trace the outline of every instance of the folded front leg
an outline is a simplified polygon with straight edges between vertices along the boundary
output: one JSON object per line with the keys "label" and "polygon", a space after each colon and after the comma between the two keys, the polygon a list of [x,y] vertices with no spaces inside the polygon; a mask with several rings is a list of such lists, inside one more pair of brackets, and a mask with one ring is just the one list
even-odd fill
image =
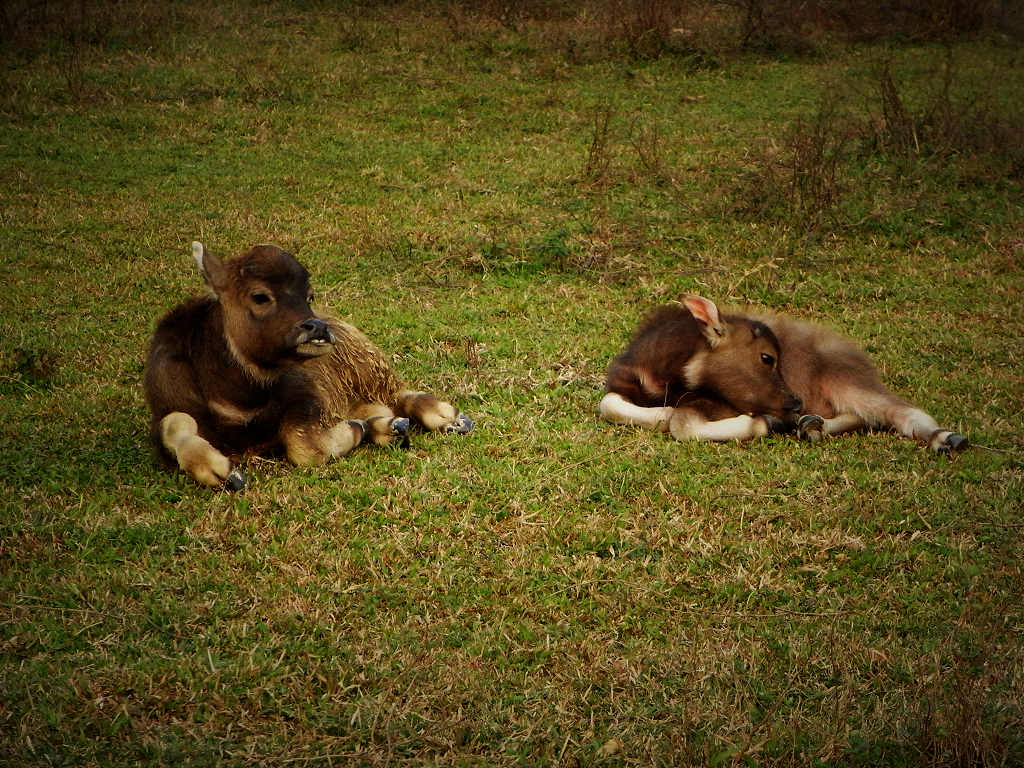
{"label": "folded front leg", "polygon": [[213,486],[224,484],[231,490],[241,490],[245,485],[245,478],[239,470],[232,468],[230,460],[219,451],[207,440],[199,435],[198,423],[194,417],[185,412],[175,411],[164,416],[159,423],[159,435],[162,446],[178,463],[180,467],[196,481],[202,484]]}
{"label": "folded front leg", "polygon": [[764,436],[770,433],[775,422],[781,424],[777,418],[759,416],[755,417],[743,414],[710,421],[700,410],[688,407],[675,408],[669,427],[671,435],[678,440],[687,440],[691,439],[722,442],[737,440],[742,441]]}

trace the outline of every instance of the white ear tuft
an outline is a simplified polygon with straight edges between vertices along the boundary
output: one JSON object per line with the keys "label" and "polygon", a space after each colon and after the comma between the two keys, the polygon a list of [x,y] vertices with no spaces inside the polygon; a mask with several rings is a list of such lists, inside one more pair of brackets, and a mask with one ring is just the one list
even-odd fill
{"label": "white ear tuft", "polygon": [[202,272],[205,272],[204,264],[203,262],[205,254],[205,248],[202,243],[194,240],[191,244],[192,254],[199,267]]}

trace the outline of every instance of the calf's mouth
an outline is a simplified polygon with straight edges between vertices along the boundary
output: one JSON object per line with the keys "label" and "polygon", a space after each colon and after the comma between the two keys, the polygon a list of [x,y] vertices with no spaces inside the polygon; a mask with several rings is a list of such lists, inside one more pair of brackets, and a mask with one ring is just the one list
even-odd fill
{"label": "calf's mouth", "polygon": [[325,321],[315,318],[300,324],[299,329],[299,334],[296,340],[295,351],[299,357],[316,357],[328,353],[336,342],[336,338]]}

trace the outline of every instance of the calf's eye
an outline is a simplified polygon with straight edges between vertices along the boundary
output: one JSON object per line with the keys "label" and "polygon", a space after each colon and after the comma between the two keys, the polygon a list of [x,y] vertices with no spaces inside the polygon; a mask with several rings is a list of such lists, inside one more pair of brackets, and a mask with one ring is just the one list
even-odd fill
{"label": "calf's eye", "polygon": [[256,292],[250,295],[253,302],[260,305],[269,303],[271,301],[271,297],[266,293],[260,292]]}
{"label": "calf's eye", "polygon": [[761,359],[764,364],[770,366],[774,365],[776,359],[772,355],[765,353],[761,353]]}

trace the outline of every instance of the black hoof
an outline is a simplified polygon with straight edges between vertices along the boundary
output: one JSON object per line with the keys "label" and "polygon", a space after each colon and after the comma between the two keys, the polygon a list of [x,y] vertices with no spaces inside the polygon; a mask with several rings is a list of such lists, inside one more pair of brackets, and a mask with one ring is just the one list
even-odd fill
{"label": "black hoof", "polygon": [[397,444],[400,448],[407,449],[410,445],[410,439],[409,435],[411,423],[409,419],[404,417],[399,417],[392,420],[391,425],[392,434],[399,438]]}
{"label": "black hoof", "polygon": [[824,419],[816,414],[805,414],[799,420],[797,424],[797,432],[800,439],[815,443],[820,442],[824,436]]}
{"label": "black hoof", "polygon": [[351,425],[359,427],[361,431],[360,437],[356,444],[359,445],[363,443],[369,430],[368,424],[366,421],[357,419],[350,419],[346,422]]}
{"label": "black hoof", "polygon": [[225,486],[229,491],[236,492],[243,490],[246,487],[247,483],[245,476],[238,468],[235,468],[230,471],[225,480]]}
{"label": "black hoof", "polygon": [[936,430],[933,434],[929,444],[934,452],[943,455],[947,455],[965,449],[969,446],[969,441],[965,436],[948,431],[939,443],[939,438],[943,430]]}
{"label": "black hoof", "polygon": [[457,416],[455,422],[445,428],[444,432],[455,434],[467,434],[474,429],[474,422],[467,416],[460,412]]}
{"label": "black hoof", "polygon": [[959,451],[969,447],[969,441],[967,437],[956,433],[952,433],[945,439],[945,444],[950,451]]}
{"label": "black hoof", "polygon": [[767,426],[769,434],[777,434],[782,433],[788,430],[786,423],[780,419],[770,414],[766,414],[761,416]]}

